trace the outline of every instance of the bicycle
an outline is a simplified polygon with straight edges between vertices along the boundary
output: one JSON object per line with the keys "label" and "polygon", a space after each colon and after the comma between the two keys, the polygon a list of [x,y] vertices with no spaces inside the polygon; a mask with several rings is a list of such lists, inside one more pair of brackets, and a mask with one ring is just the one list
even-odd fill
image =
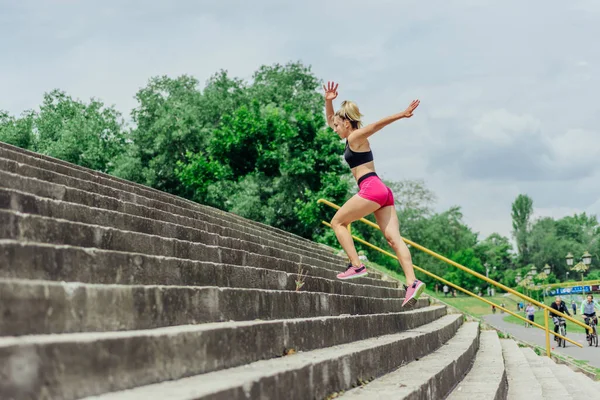
{"label": "bicycle", "polygon": [[[553,320],[555,326],[558,325],[558,334],[564,337],[566,337],[566,322],[564,318],[560,317],[554,317]],[[555,336],[555,338],[558,344],[558,347],[566,347],[566,340],[562,339],[561,337]]]}
{"label": "bicycle", "polygon": [[587,333],[587,339],[590,347],[591,346],[595,345],[595,347],[598,347],[598,338],[597,334],[595,321],[595,317],[588,317],[588,325],[592,328],[592,332],[591,334]]}

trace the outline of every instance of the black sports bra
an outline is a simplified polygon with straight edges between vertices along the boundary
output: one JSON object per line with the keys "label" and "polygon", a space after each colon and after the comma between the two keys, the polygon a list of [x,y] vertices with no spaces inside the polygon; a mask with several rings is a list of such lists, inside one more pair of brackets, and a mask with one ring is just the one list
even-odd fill
{"label": "black sports bra", "polygon": [[344,153],[344,157],[347,163],[349,164],[350,168],[354,168],[360,165],[373,161],[374,158],[371,149],[367,152],[355,152],[350,149],[348,141],[346,141],[346,145]]}

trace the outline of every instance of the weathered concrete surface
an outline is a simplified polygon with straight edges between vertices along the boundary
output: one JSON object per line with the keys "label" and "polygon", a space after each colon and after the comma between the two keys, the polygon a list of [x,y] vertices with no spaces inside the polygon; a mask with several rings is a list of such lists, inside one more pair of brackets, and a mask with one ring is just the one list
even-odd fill
{"label": "weathered concrete surface", "polygon": [[[234,287],[279,290],[296,290],[296,281],[302,278],[297,274],[273,269],[162,257],[85,248],[34,243],[0,239],[0,278],[29,279],[104,284],[204,286]],[[329,275],[329,279],[316,276],[306,276],[301,291],[330,293],[348,295],[401,298],[405,293],[403,289],[361,284],[351,281],[334,280],[334,273],[323,269],[323,273]]]}
{"label": "weathered concrete surface", "polygon": [[[263,236],[268,234],[283,241],[289,241],[299,247],[310,249],[327,257],[333,256],[322,248],[316,247],[314,243],[306,239],[257,222],[245,219],[234,214],[198,204],[188,200],[133,183],[119,180],[112,177],[89,170],[82,171],[69,164],[61,165],[4,148],[0,142],[0,171],[12,172],[19,175],[21,179],[28,177],[59,184],[133,203],[137,203],[162,210],[184,210],[189,214],[193,214],[195,218],[206,219],[218,219],[217,224],[221,225],[228,222],[241,229],[247,228],[260,231]],[[4,175],[0,181],[9,180]],[[55,190],[54,195],[61,192]]]}
{"label": "weathered concrete surface", "polygon": [[[50,189],[38,190],[38,186],[49,185],[42,181],[37,181],[29,187],[34,193],[22,190],[24,178],[15,175],[9,179],[3,179],[7,173],[0,172],[0,208],[9,209],[20,212],[70,220],[78,222],[95,224],[125,230],[129,230],[169,237],[174,233],[180,234],[181,229],[188,232],[200,231],[221,237],[237,239],[264,246],[270,246],[337,265],[343,264],[343,260],[330,254],[324,255],[320,253],[318,246],[307,248],[283,241],[278,237],[263,237],[258,230],[253,230],[249,233],[238,229],[230,222],[224,221],[220,224],[211,223],[197,219],[166,212],[107,197],[94,195],[90,196],[81,196],[89,192],[76,191],[73,195],[79,195],[84,198],[69,199],[73,201],[60,200],[46,197],[49,191],[53,193],[61,193],[58,189]],[[102,200],[107,200],[107,204],[103,204]],[[37,195],[38,191],[42,196]]]}
{"label": "weathered concrete surface", "polygon": [[508,388],[504,361],[501,344],[496,331],[482,331],[480,334],[480,344],[472,367],[468,374],[460,381],[456,387],[447,398],[447,400],[472,400],[477,399],[488,400],[502,400],[506,399]]}
{"label": "weathered concrete surface", "polygon": [[277,399],[298,400],[310,398],[321,399],[334,392],[350,389],[358,380],[383,375],[403,364],[421,357],[434,351],[453,336],[462,324],[462,317],[458,315],[450,315],[413,330],[294,355],[278,359],[261,361],[241,367],[229,369],[193,377],[94,397],[97,400],[129,400],[145,398],[161,398],[173,400],[184,399],[188,400],[213,399],[223,400],[252,399]]}
{"label": "weathered concrete surface", "polygon": [[479,332],[478,322],[467,322],[459,329],[455,336],[437,350],[390,373],[363,386],[352,390],[340,397],[349,400],[380,400],[395,399],[414,400],[443,399],[453,389],[457,382],[468,372],[477,351]]}
{"label": "weathered concrete surface", "polygon": [[[92,248],[132,253],[136,253],[193,260],[209,260],[207,252],[212,248],[220,254],[220,262],[228,264],[245,265],[245,257],[255,257],[262,258],[266,256],[286,260],[296,264],[296,273],[298,269],[298,264],[309,264],[305,270],[312,274],[311,266],[329,270],[333,272],[331,264],[321,261],[307,258],[296,254],[258,245],[254,246],[240,240],[232,239],[228,242],[232,247],[226,248],[218,245],[217,235],[207,235],[203,243],[165,238],[153,235],[121,230],[94,225],[55,219],[0,209],[0,239],[8,239]],[[388,287],[397,287],[397,282],[376,280],[367,277],[357,283],[366,283]],[[335,276],[334,272],[325,277]],[[248,251],[248,247],[253,247],[252,251]]]}
{"label": "weathered concrete surface", "polygon": [[552,371],[547,364],[543,363],[543,361],[530,347],[520,348],[529,364],[531,370],[542,387],[542,393],[544,398],[547,399],[557,398],[570,400],[572,398],[564,386],[557,380]]}
{"label": "weathered concrete surface", "polygon": [[574,371],[566,365],[558,364],[546,357],[542,357],[542,361],[551,369],[553,374],[556,378],[565,388],[574,399],[584,399],[589,397],[591,393],[598,393],[600,389],[597,384],[586,376],[580,373]]}
{"label": "weathered concrete surface", "polygon": [[[397,367],[399,360],[420,357],[450,338],[463,321],[458,316],[444,317],[446,308],[428,307],[429,299],[421,299],[412,311],[401,307],[403,292],[396,283],[374,280],[382,275],[375,271],[369,277],[345,283],[334,278],[345,266],[344,260],[312,242],[271,227],[136,184],[0,143],[0,335],[16,335],[11,338],[0,338],[0,398],[67,399],[190,376],[203,380],[214,376],[216,385],[233,369],[249,370],[241,365],[254,362],[269,365],[304,357],[310,364],[265,375],[249,382],[237,381],[237,387],[224,387],[224,396],[241,391],[270,393],[285,390],[279,383],[293,383],[300,391],[317,375],[313,392],[323,394],[367,373],[380,374]],[[293,291],[300,268],[309,274],[300,293]],[[288,347],[307,352],[275,359]],[[397,332],[420,326],[401,338]],[[373,337],[388,334],[398,340]]]}
{"label": "weathered concrete surface", "polygon": [[[0,335],[13,335],[145,329],[167,326],[234,320],[301,318],[350,314],[371,314],[403,311],[401,298],[380,298],[349,296],[321,293],[232,288],[204,287],[132,285],[102,285],[25,280],[0,280]],[[414,308],[421,308],[428,305],[428,299],[422,298]]]}
{"label": "weathered concrete surface", "polygon": [[0,210],[6,212],[14,211],[26,215],[69,221],[90,227],[97,226],[119,232],[119,234],[134,237],[133,233],[147,235],[164,239],[173,239],[186,242],[199,243],[233,249],[244,250],[259,254],[282,258],[297,262],[302,262],[317,266],[334,270],[343,270],[344,266],[342,262],[335,263],[316,258],[309,253],[299,253],[289,247],[282,249],[274,242],[262,244],[224,236],[196,229],[135,216],[57,201],[50,201],[42,198],[26,195],[21,195],[15,192],[10,193],[1,188],[0,193]]}
{"label": "weathered concrete surface", "polygon": [[508,387],[507,400],[544,400],[542,388],[535,375],[531,369],[527,360],[515,341],[509,339],[501,340],[507,376]]}
{"label": "weathered concrete surface", "polygon": [[263,231],[267,231],[285,238],[291,237],[298,242],[302,242],[310,246],[315,244],[311,241],[296,235],[292,235],[280,229],[254,221],[243,218],[234,214],[225,212],[212,207],[200,204],[162,192],[156,189],[140,184],[128,181],[54,158],[17,147],[6,143],[0,142],[0,157],[39,167],[43,169],[53,170],[71,176],[75,176],[85,180],[90,180],[114,187],[151,198],[159,198],[166,202],[170,202],[197,209],[210,214],[213,214],[231,221],[238,225],[244,225],[256,227]]}
{"label": "weathered concrete surface", "polygon": [[[0,339],[0,365],[9,371],[10,365],[35,359],[36,376],[44,378],[33,380],[21,385],[13,385],[12,390],[35,394],[34,399],[47,392],[53,398],[70,399],[161,382],[238,366],[265,359],[281,357],[286,349],[293,349],[297,352],[329,347],[382,335],[394,334],[436,321],[445,315],[445,307],[435,306],[403,313],[282,320],[263,322],[233,322],[174,327],[140,331],[32,336]],[[0,383],[0,395],[9,390],[8,383],[15,379],[8,379]]]}

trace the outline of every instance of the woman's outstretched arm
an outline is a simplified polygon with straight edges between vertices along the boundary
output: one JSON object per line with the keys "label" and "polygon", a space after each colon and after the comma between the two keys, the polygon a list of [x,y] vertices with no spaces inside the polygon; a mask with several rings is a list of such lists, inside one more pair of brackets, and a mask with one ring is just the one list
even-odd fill
{"label": "woman's outstretched arm", "polygon": [[359,143],[365,141],[367,138],[391,123],[403,118],[409,118],[413,116],[413,111],[417,108],[420,103],[420,100],[413,100],[407,109],[401,112],[384,118],[374,123],[368,125],[362,128],[357,129],[351,133],[348,139],[350,143]]}

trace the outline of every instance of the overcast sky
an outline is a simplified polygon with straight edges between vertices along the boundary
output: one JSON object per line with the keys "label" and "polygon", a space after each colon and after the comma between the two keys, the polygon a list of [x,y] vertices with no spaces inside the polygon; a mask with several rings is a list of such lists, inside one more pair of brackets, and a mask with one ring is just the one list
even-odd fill
{"label": "overcast sky", "polygon": [[483,237],[495,232],[511,235],[510,205],[520,192],[533,197],[536,216],[562,217],[577,212],[600,213],[600,3],[596,0],[445,0],[411,1],[399,0],[291,1],[261,0],[101,1],[0,1],[0,108],[15,115],[39,105],[44,92],[59,88],[80,99],[98,98],[127,115],[136,104],[133,96],[152,76],[190,74],[204,82],[219,69],[227,69],[232,76],[248,79],[260,65],[300,60],[309,65],[321,79],[340,82],[338,102],[346,98],[358,102],[367,123],[404,109],[415,97],[422,102],[412,119],[399,121],[374,136],[371,141],[378,173],[386,179],[423,179],[438,197],[437,211],[460,204],[468,224]]}

